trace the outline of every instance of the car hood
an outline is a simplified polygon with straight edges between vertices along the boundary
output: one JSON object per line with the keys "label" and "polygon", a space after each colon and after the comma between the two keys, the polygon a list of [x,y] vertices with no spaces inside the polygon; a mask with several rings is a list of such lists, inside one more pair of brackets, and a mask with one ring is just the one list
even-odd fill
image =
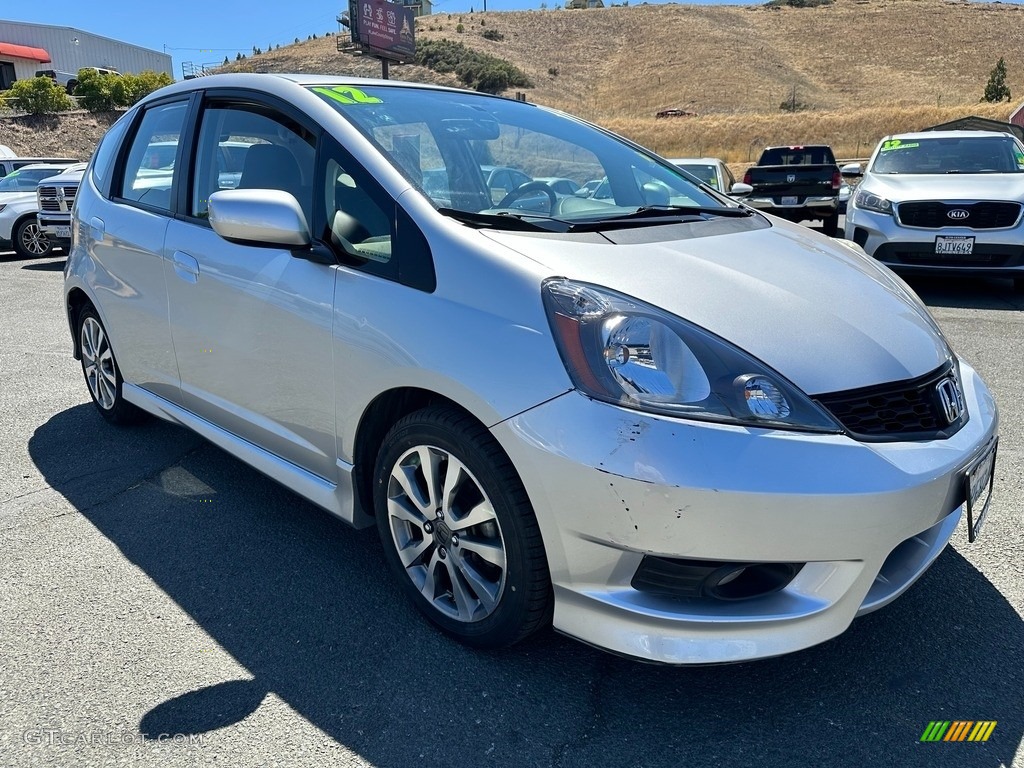
{"label": "car hood", "polygon": [[[930,372],[950,358],[949,348],[928,311],[902,280],[850,244],[828,238],[797,225],[774,220],[771,228],[712,236],[643,243],[598,243],[596,236],[584,242],[570,237],[549,238],[492,230],[482,233],[541,264],[550,274],[610,288],[656,306],[715,333],[758,358],[810,394],[816,395],[913,378]],[[604,233],[613,239],[632,230]]]}
{"label": "car hood", "polygon": [[1024,173],[989,174],[959,174],[867,175],[860,185],[880,196],[897,203],[912,200],[934,200],[948,202],[978,200],[1001,200],[1024,201]]}
{"label": "car hood", "polygon": [[18,191],[16,192],[0,192],[0,204],[5,205],[36,200],[36,193],[33,191]]}

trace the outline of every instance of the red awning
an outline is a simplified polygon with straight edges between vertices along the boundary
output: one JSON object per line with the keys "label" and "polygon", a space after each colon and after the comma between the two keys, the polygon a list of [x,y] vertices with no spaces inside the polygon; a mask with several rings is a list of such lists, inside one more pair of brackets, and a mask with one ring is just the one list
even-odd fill
{"label": "red awning", "polygon": [[46,50],[34,47],[0,42],[0,55],[4,55],[19,58],[33,60],[42,63],[48,63],[52,61],[51,57]]}

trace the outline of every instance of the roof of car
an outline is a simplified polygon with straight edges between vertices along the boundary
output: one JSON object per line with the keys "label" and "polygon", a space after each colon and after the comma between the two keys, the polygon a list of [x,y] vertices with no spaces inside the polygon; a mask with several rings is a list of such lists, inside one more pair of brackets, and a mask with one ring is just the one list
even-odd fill
{"label": "roof of car", "polygon": [[196,90],[216,87],[227,88],[254,88],[274,90],[274,85],[287,88],[291,84],[302,86],[329,85],[350,85],[361,88],[373,87],[405,88],[457,92],[464,90],[450,87],[389,79],[365,78],[341,75],[298,74],[276,73],[225,73],[184,80],[160,89],[149,96],[144,101],[178,93],[187,93]]}
{"label": "roof of car", "polygon": [[713,164],[722,163],[723,161],[718,158],[712,157],[702,157],[698,158],[675,158],[669,159],[669,162],[675,164]]}
{"label": "roof of car", "polygon": [[906,140],[916,140],[942,138],[984,138],[1012,136],[1011,133],[982,130],[946,130],[942,131],[931,131],[913,132],[889,135],[885,137],[882,141],[895,139]]}

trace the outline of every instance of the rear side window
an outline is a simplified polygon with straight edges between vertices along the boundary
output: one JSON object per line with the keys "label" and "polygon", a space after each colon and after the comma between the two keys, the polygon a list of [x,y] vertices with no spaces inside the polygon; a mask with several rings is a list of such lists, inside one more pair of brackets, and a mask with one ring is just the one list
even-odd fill
{"label": "rear side window", "polygon": [[118,197],[164,211],[170,211],[172,206],[172,193],[179,171],[176,161],[178,145],[184,125],[187,103],[183,101],[152,107],[146,111],[130,146],[120,187]]}
{"label": "rear side window", "polygon": [[768,149],[764,151],[760,160],[759,165],[818,165],[835,164],[834,155],[829,147],[793,147]]}

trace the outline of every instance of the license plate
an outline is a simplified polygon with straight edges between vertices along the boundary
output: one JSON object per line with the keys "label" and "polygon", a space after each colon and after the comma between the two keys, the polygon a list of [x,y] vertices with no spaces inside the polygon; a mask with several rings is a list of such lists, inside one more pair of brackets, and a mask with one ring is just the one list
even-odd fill
{"label": "license plate", "polygon": [[973,247],[975,239],[973,236],[938,236],[935,241],[935,253],[938,255],[971,255],[973,251]]}
{"label": "license plate", "polygon": [[59,226],[55,228],[56,236],[58,238],[66,239],[70,239],[71,235],[71,226]]}
{"label": "license plate", "polygon": [[969,542],[973,542],[978,538],[989,509],[993,489],[995,464],[998,442],[996,437],[985,450],[981,457],[967,470],[964,478],[966,497],[968,533]]}
{"label": "license plate", "polygon": [[781,205],[786,206],[794,206],[798,205],[799,196],[783,196],[781,199]]}

